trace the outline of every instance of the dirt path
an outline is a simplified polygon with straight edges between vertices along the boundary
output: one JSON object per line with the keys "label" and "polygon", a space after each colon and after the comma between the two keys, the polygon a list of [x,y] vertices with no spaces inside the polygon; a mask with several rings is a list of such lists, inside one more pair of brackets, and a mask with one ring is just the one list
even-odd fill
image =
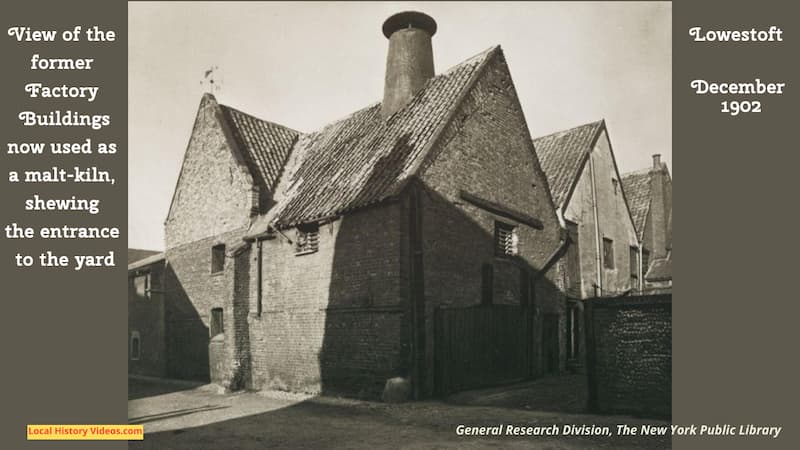
{"label": "dirt path", "polygon": [[670,438],[617,437],[603,438],[579,436],[527,437],[489,437],[457,436],[457,425],[480,426],[505,424],[522,425],[541,425],[590,424],[614,428],[618,424],[638,425],[644,423],[659,423],[628,418],[534,411],[480,406],[465,406],[434,402],[415,402],[396,405],[324,397],[308,398],[280,393],[251,393],[217,394],[213,388],[206,386],[173,391],[158,388],[152,396],[138,389],[138,397],[129,401],[129,415],[131,423],[143,423],[145,427],[145,441],[130,443],[130,449],[197,449],[334,448],[533,448],[562,449],[605,448],[622,449],[670,448]]}

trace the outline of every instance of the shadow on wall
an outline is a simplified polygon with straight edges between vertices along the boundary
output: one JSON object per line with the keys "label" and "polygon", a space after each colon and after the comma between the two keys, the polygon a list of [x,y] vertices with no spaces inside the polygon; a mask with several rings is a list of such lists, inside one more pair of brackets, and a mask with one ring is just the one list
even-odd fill
{"label": "shadow on wall", "polygon": [[[447,394],[450,389],[440,389],[437,371],[450,369],[449,373],[467,370],[482,374],[465,384],[451,384],[471,388],[518,381],[563,370],[565,344],[562,339],[564,326],[564,300],[560,290],[536,268],[520,256],[496,256],[495,216],[480,210],[472,218],[462,208],[416,181],[395,201],[343,216],[336,238],[322,346],[319,357],[322,394],[341,394],[363,398],[380,398],[387,380],[394,377],[408,377],[418,381],[412,388],[411,398],[423,398]],[[519,224],[520,254],[551,254],[554,248],[540,249],[533,248],[549,230],[534,230]],[[465,310],[483,308],[472,313],[472,317],[491,316],[487,320],[448,319],[436,311],[441,308]],[[498,372],[493,365],[508,357],[520,363],[510,371]],[[458,333],[443,333],[440,325],[446,320],[457,320]],[[459,367],[450,367],[455,351],[466,358]],[[548,328],[556,328],[548,335],[543,334],[543,324],[554,319]]]}
{"label": "shadow on wall", "polygon": [[165,287],[168,294],[168,299],[165,314],[167,365],[168,378],[192,380],[210,382],[209,361],[209,331],[196,309],[188,297],[180,280],[175,273],[171,264],[166,266]]}

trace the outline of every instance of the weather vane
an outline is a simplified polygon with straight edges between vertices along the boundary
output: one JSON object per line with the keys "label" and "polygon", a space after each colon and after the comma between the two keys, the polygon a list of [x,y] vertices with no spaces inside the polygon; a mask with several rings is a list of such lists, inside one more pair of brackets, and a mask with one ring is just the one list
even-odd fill
{"label": "weather vane", "polygon": [[218,66],[211,66],[209,69],[205,70],[203,78],[200,82],[201,86],[203,86],[205,92],[213,94],[220,92],[223,82],[221,74]]}

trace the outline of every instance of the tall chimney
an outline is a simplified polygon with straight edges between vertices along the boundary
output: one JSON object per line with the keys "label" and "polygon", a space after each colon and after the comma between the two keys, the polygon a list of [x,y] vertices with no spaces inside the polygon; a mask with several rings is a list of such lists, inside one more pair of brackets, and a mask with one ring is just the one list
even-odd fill
{"label": "tall chimney", "polygon": [[407,11],[392,15],[384,23],[382,29],[383,33],[389,40],[389,47],[386,66],[384,94],[382,105],[382,115],[385,119],[405,106],[422,88],[427,80],[435,75],[431,39],[437,29],[437,25],[433,18],[423,13],[414,11]]}

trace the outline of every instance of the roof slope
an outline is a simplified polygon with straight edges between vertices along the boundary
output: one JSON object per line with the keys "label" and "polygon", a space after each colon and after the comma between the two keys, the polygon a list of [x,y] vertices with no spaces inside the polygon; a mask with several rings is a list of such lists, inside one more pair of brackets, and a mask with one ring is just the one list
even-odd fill
{"label": "roof slope", "polygon": [[559,208],[564,206],[579,175],[585,157],[591,150],[599,131],[603,126],[604,121],[600,120],[534,139],[533,142],[542,168],[547,178],[554,204]]}
{"label": "roof slope", "polygon": [[621,177],[621,181],[623,188],[628,200],[638,237],[642,241],[647,216],[649,211],[651,197],[650,193],[651,187],[649,169],[645,169],[625,174]]}
{"label": "roof slope", "polygon": [[158,251],[141,249],[127,248],[127,260],[128,264],[135,262],[156,254],[161,253]]}
{"label": "roof slope", "polygon": [[232,133],[253,178],[266,189],[271,191],[277,183],[292,147],[300,133],[296,131],[252,116],[225,105],[219,105],[225,118],[230,126]]}
{"label": "roof slope", "polygon": [[672,280],[672,273],[671,269],[672,255],[670,251],[666,257],[654,260],[651,265],[645,276],[645,280],[653,282],[658,281],[668,281]]}
{"label": "roof slope", "polygon": [[281,228],[335,216],[347,211],[372,204],[398,194],[425,158],[439,130],[445,126],[464,94],[475,82],[483,66],[501,49],[493,47],[431,79],[410,103],[387,119],[382,118],[380,102],[369,106],[316,132],[300,136],[295,145],[275,194],[276,205],[264,216],[258,217],[251,226],[248,236],[254,236],[264,232],[269,224]]}

